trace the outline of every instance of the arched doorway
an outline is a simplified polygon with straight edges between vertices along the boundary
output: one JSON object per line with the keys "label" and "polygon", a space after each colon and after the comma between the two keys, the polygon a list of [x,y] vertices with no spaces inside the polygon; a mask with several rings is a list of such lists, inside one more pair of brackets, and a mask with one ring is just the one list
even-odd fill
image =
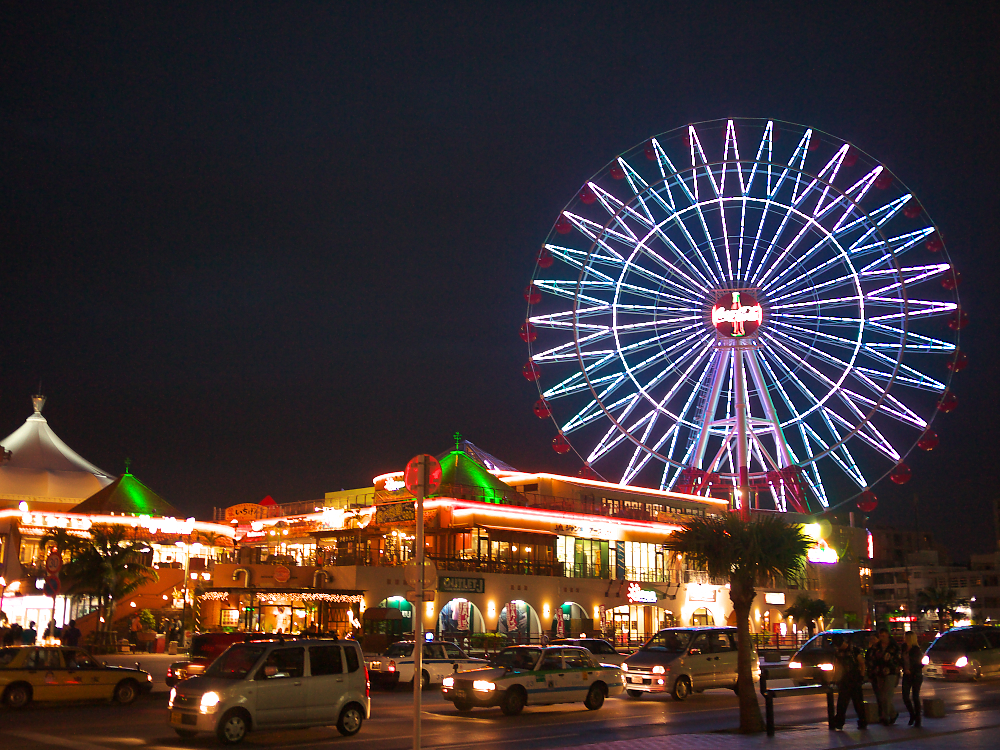
{"label": "arched doorway", "polygon": [[[551,637],[557,638],[562,637],[576,637],[583,633],[593,636],[594,623],[593,619],[589,617],[587,612],[582,606],[575,602],[565,602],[557,607],[549,624]],[[560,622],[562,626],[560,633]]]}
{"label": "arched doorway", "polygon": [[714,616],[711,611],[706,608],[701,608],[692,612],[691,619],[691,623],[693,627],[715,626],[715,621]]}
{"label": "arched doorway", "polygon": [[473,634],[485,632],[485,621],[480,609],[475,604],[464,598],[454,598],[441,608],[438,619],[438,632],[440,637],[444,637],[450,640],[454,638],[464,638]]}
{"label": "arched doorway", "polygon": [[607,613],[607,636],[609,640],[613,638],[616,645],[625,645],[645,642],[660,629],[677,625],[676,618],[672,612],[655,605],[647,604],[632,604],[615,607]]}
{"label": "arched doorway", "polygon": [[[535,610],[526,602],[522,600],[515,600],[506,604],[501,611],[498,620],[497,632],[507,635],[509,643],[536,643],[540,641],[541,631],[541,623]],[[512,614],[508,617],[508,609],[513,605]]]}

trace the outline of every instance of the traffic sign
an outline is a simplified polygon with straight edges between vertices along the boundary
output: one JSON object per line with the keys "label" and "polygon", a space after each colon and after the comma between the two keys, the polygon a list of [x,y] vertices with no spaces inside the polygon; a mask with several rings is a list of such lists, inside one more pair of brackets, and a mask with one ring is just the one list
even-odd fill
{"label": "traffic sign", "polygon": [[416,496],[426,496],[434,493],[440,488],[442,477],[442,470],[440,464],[433,456],[423,454],[415,457],[409,461],[404,470],[404,482],[407,489]]}
{"label": "traffic sign", "polygon": [[43,587],[43,593],[49,597],[55,597],[59,592],[61,587],[59,578],[56,576],[51,576],[46,578]]}
{"label": "traffic sign", "polygon": [[62,565],[62,557],[58,550],[53,549],[47,556],[45,562],[45,567],[47,572],[50,576],[54,576],[60,572]]}

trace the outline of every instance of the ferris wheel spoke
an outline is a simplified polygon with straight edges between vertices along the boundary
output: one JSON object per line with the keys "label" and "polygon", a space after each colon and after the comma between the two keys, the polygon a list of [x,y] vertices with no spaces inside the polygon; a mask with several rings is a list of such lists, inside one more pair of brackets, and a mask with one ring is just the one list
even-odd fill
{"label": "ferris wheel spoke", "polygon": [[[891,237],[884,240],[879,239],[869,243],[852,247],[851,253],[854,257],[874,252],[883,252],[887,246],[897,258],[906,251],[920,245],[927,237],[934,233],[935,229],[933,226]],[[893,265],[893,257],[889,255],[882,255],[862,270],[867,270],[883,264],[887,269]]]}
{"label": "ferris wheel spoke", "polygon": [[599,245],[610,254],[623,261],[623,256],[611,246],[608,240],[614,240],[632,249],[637,245],[637,239],[633,236],[615,231],[596,222],[565,210],[562,215],[569,220],[584,235]]}
{"label": "ferris wheel spoke", "polygon": [[622,256],[618,254],[613,255],[607,252],[603,246],[597,244],[592,252],[547,243],[543,246],[556,258],[579,270],[587,267],[588,271],[592,273],[601,274],[596,265],[613,267],[615,269],[621,269],[625,263]]}
{"label": "ferris wheel spoke", "polygon": [[906,339],[906,350],[933,352],[953,352],[956,348],[955,344],[907,330],[905,332],[900,328],[870,321],[865,322],[866,329],[892,337],[897,340],[892,342],[874,342],[867,345],[871,349],[899,350],[903,348],[902,341]]}
{"label": "ferris wheel spoke", "polygon": [[638,237],[633,230],[625,223],[624,217],[630,218],[642,225],[644,233],[654,226],[656,222],[651,217],[637,211],[631,206],[625,203],[595,183],[589,181],[588,185],[597,197],[598,201],[617,225],[638,243]]}
{"label": "ferris wheel spoke", "polygon": [[804,303],[820,305],[826,301],[819,294],[829,292],[844,286],[860,286],[860,281],[854,273],[848,273],[823,282],[812,282],[813,286],[790,291],[783,295],[769,298],[772,306],[780,302],[793,302],[804,297],[809,297]]}
{"label": "ferris wheel spoke", "polygon": [[605,317],[611,313],[611,304],[602,304],[594,307],[565,310],[542,315],[530,316],[527,321],[538,328],[563,329],[572,329],[575,322],[578,329],[586,331],[601,331],[610,330],[607,325],[585,322],[594,317]]}
{"label": "ferris wheel spoke", "polygon": [[825,183],[821,194],[813,211],[813,216],[817,217],[825,213],[825,203],[828,195],[846,156],[850,148],[848,144],[844,143],[820,172],[818,176]]}
{"label": "ferris wheel spoke", "polygon": [[[874,322],[883,322],[893,320],[912,319],[923,317],[946,315],[955,311],[958,307],[957,303],[918,299],[907,299],[906,308],[895,313],[878,316],[871,316],[868,320]],[[903,307],[903,300],[880,297],[867,297],[866,304],[873,306]]]}
{"label": "ferris wheel spoke", "polygon": [[[670,272],[670,275],[665,275],[644,267],[631,259],[626,263],[624,273],[634,273],[651,282],[667,287],[678,292],[680,296],[667,295],[663,291],[659,293],[671,299],[700,305],[699,285],[686,275],[680,272],[654,253],[649,252],[647,248],[640,246],[639,250],[643,255]],[[689,286],[682,284],[673,279],[674,274],[689,282]]]}
{"label": "ferris wheel spoke", "polygon": [[698,278],[697,280],[645,244],[640,244],[638,249],[646,257],[670,273],[683,279],[689,286],[689,292],[693,294],[704,293],[714,285],[701,271],[676,245],[662,230],[662,225],[658,225],[655,231],[657,237],[669,249],[673,252],[674,256]]}
{"label": "ferris wheel spoke", "polygon": [[860,274],[864,279],[877,281],[879,277],[888,277],[893,283],[870,291],[866,294],[876,297],[885,295],[904,286],[909,287],[914,287],[920,282],[939,277],[951,269],[949,264],[933,264],[922,266],[902,267],[897,270],[862,271]]}
{"label": "ferris wheel spoke", "polygon": [[650,226],[655,225],[656,221],[652,211],[647,203],[647,199],[652,199],[664,212],[669,213],[673,211],[673,205],[667,202],[623,159],[619,157],[618,161],[633,194],[642,207],[644,213],[650,222]]}
{"label": "ferris wheel spoke", "polygon": [[824,409],[831,418],[846,430],[851,431],[864,443],[894,463],[898,463],[901,457],[878,430],[869,422],[859,425],[855,425],[834,410],[824,407]]}
{"label": "ferris wheel spoke", "polygon": [[[864,243],[877,234],[884,225],[905,207],[912,197],[909,193],[879,208],[869,212],[867,216],[861,216],[834,233],[839,238],[846,235],[857,227],[867,227],[860,236],[848,246],[848,253],[857,254],[861,252],[858,248],[865,247]],[[876,219],[875,224],[871,224],[871,219]]]}
{"label": "ferris wheel spoke", "polygon": [[832,448],[822,440],[818,433],[807,423],[806,428],[817,442],[825,448],[826,454],[839,465],[842,470],[860,486],[866,486],[867,482],[852,455],[843,443],[838,431],[833,426],[831,422],[827,417],[826,423],[840,445]]}

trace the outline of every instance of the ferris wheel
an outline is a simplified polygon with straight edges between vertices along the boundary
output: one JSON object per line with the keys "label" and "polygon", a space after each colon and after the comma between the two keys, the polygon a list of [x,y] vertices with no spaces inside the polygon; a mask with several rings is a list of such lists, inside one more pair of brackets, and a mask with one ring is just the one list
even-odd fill
{"label": "ferris wheel", "polygon": [[900,485],[911,477],[904,458],[915,445],[930,451],[939,441],[930,424],[935,414],[956,408],[950,377],[967,364],[957,333],[968,322],[957,295],[959,277],[948,257],[941,234],[921,204],[889,170],[850,143],[803,126],[768,120],[719,120],[680,128],[636,146],[597,172],[561,212],[536,259],[521,336],[530,348],[523,374],[539,386],[535,415],[556,421],[555,451],[575,451],[584,462],[583,475],[730,499],[734,507],[810,512],[860,497],[859,506],[870,512],[876,501],[869,487],[887,474]]}

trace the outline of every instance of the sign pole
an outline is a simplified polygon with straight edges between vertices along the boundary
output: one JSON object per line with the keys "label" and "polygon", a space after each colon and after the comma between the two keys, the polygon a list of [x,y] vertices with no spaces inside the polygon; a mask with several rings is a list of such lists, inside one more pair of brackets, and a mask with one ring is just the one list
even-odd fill
{"label": "sign pole", "polygon": [[415,501],[416,511],[416,530],[415,534],[416,558],[418,572],[416,584],[416,597],[417,611],[414,620],[414,673],[413,678],[414,700],[414,717],[413,750],[420,750],[421,746],[422,677],[422,664],[424,600],[425,584],[424,561],[424,523],[423,504],[428,475],[428,467],[425,454],[418,458],[418,484]]}

